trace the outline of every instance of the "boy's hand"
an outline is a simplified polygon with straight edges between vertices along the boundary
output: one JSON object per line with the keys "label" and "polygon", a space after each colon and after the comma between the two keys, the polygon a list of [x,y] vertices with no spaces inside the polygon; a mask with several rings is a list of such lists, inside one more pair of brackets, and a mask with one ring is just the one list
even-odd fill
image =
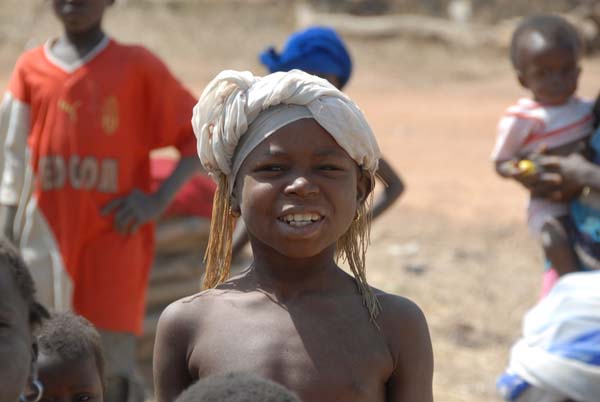
{"label": "boy's hand", "polygon": [[515,179],[523,184],[536,179],[534,178],[539,172],[538,165],[534,161],[527,159],[521,160],[512,160],[501,162],[497,165],[497,171],[503,177]]}
{"label": "boy's hand", "polygon": [[524,175],[522,174],[513,176],[514,180],[515,180],[522,185],[528,189],[530,189],[536,185],[540,180],[542,176],[542,172],[536,172],[536,173]]}
{"label": "boy's hand", "polygon": [[572,154],[566,157],[552,156],[548,156],[540,159],[539,163],[545,171],[552,172],[552,174],[559,177],[558,183],[561,184],[550,194],[550,198],[556,201],[565,201],[570,200],[577,196],[581,193],[583,187],[587,185],[593,185],[596,183],[589,183],[590,171],[596,171],[597,167],[591,162],[579,154]]}
{"label": "boy's hand", "polygon": [[130,194],[124,197],[116,199],[107,204],[101,211],[103,215],[108,215],[114,212],[114,219],[115,225],[118,231],[123,234],[131,234],[136,232],[140,226],[156,219],[163,213],[167,206],[166,203],[155,194],[149,195],[135,188]]}
{"label": "boy's hand", "polygon": [[532,183],[538,180],[541,172],[539,167],[537,163],[529,159],[524,159],[519,161],[516,165],[515,170],[512,176],[515,180],[527,187]]}

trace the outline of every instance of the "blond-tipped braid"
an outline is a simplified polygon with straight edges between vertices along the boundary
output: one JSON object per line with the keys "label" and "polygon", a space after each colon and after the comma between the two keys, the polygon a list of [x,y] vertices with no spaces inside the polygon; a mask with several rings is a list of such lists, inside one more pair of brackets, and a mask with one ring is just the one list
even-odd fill
{"label": "blond-tipped braid", "polygon": [[223,175],[219,180],[213,201],[213,207],[208,245],[205,253],[204,260],[206,267],[206,271],[203,286],[205,289],[214,287],[228,279],[230,271],[232,252],[232,238],[236,220],[231,209],[228,179]]}
{"label": "blond-tipped braid", "polygon": [[363,302],[369,313],[371,321],[375,323],[377,317],[381,311],[381,305],[369,286],[366,276],[366,252],[370,242],[370,234],[372,215],[373,192],[372,190],[367,199],[357,207],[357,215],[344,235],[337,241],[336,248],[336,260],[347,262],[355,278],[358,289],[363,298]]}
{"label": "blond-tipped braid", "polygon": [[[231,208],[228,179],[221,175],[214,198],[209,240],[204,259],[206,270],[203,286],[205,289],[215,287],[229,278],[232,253],[232,238],[236,219],[233,214]],[[357,214],[346,233],[336,242],[336,260],[347,262],[355,278],[358,289],[362,296],[364,305],[368,309],[371,321],[375,321],[381,310],[380,304],[367,282],[366,273],[366,251],[370,242],[371,215],[373,198],[373,190],[367,199],[358,206]]]}

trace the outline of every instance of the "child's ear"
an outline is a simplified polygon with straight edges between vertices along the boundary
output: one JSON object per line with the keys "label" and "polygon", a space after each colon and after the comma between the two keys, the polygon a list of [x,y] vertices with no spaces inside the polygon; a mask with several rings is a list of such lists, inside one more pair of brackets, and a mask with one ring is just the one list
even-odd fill
{"label": "child's ear", "polygon": [[364,202],[373,190],[374,188],[373,176],[360,169],[357,182],[357,201],[360,205]]}
{"label": "child's ear", "polygon": [[237,218],[237,217],[241,216],[241,206],[239,200],[239,198],[236,191],[233,191],[231,197],[230,195],[231,207],[231,211],[233,215]]}

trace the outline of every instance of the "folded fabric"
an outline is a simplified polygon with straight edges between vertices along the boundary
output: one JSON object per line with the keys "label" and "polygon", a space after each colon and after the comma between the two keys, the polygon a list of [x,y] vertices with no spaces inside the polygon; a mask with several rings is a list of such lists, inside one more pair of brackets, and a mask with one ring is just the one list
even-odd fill
{"label": "folded fabric", "polygon": [[538,305],[527,313],[524,320],[523,337],[512,347],[508,371],[498,379],[497,388],[507,401],[526,402],[563,402],[569,399],[579,402],[600,402],[600,271],[569,273],[560,279],[547,297],[541,300]]}
{"label": "folded fabric", "polygon": [[274,73],[263,77],[257,77],[248,72],[240,72],[228,70],[221,73],[208,85],[194,109],[192,125],[198,141],[198,154],[205,168],[217,182],[224,175],[230,184],[234,183],[237,170],[248,154],[278,128],[302,118],[312,118],[328,132],[342,149],[364,170],[374,175],[377,169],[380,152],[375,138],[361,110],[348,97],[325,80],[298,70]]}

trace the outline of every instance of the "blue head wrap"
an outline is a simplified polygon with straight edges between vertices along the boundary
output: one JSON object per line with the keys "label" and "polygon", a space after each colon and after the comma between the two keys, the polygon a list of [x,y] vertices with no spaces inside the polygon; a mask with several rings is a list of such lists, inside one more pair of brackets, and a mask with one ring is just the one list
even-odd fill
{"label": "blue head wrap", "polygon": [[313,27],[295,33],[290,36],[281,53],[277,53],[275,49],[271,47],[262,52],[259,57],[261,62],[268,68],[270,73],[281,71],[289,71],[293,69],[297,69],[316,74],[330,74],[339,77],[342,88],[348,82],[352,69],[352,62],[349,54],[341,39],[333,29],[325,27]]}

